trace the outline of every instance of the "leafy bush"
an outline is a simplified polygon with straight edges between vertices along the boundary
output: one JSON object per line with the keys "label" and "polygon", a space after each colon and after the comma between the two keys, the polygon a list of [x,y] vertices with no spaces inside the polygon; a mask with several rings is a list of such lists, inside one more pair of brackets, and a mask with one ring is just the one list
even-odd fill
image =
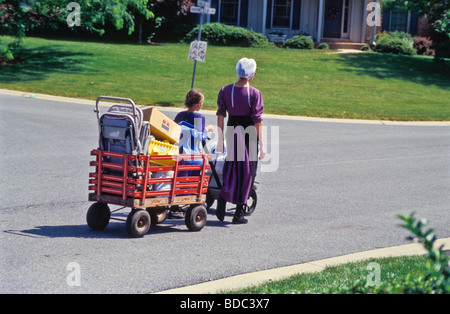
{"label": "leafy bush", "polygon": [[385,36],[380,39],[376,44],[374,50],[378,52],[383,52],[397,54],[411,55],[415,55],[416,54],[416,50],[415,49],[411,47],[409,43],[403,39],[395,37],[387,36]]}
{"label": "leafy bush", "polygon": [[399,31],[394,31],[390,33],[389,32],[389,36],[395,38],[399,38],[403,40],[405,42],[410,46],[413,47],[414,40],[413,39],[411,35],[411,34]]}
{"label": "leafy bush", "polygon": [[13,54],[10,47],[5,45],[0,42],[0,62],[4,61],[5,62],[12,61],[14,58]]}
{"label": "leafy bush", "polygon": [[329,45],[326,43],[321,43],[316,47],[319,49],[329,49]]}
{"label": "leafy bush", "polygon": [[304,49],[312,49],[314,45],[312,39],[305,36],[298,35],[285,41],[282,46],[284,48]]}
{"label": "leafy bush", "polygon": [[383,38],[386,37],[390,37],[390,34],[386,31],[382,31],[384,32],[378,33],[376,34],[375,38],[375,42],[377,42]]}
{"label": "leafy bush", "polygon": [[406,280],[402,282],[387,282],[385,281],[378,286],[369,286],[365,280],[358,280],[354,282],[350,281],[343,285],[329,287],[323,290],[322,293],[345,293],[349,294],[358,293],[369,294],[367,293],[384,294],[446,294],[450,293],[450,259],[446,254],[441,245],[438,249],[435,246],[436,237],[433,233],[433,229],[423,230],[427,223],[425,219],[417,220],[412,213],[410,216],[398,215],[397,217],[403,220],[404,224],[400,225],[413,233],[422,243],[427,252],[427,268],[428,274],[424,277],[415,278],[408,276]]}
{"label": "leafy bush", "polygon": [[[235,46],[246,47],[261,48],[274,47],[273,43],[269,42],[267,38],[263,35],[243,28],[217,23],[209,23],[202,26],[202,40],[208,41],[208,44],[220,46]],[[195,27],[185,36],[184,41],[188,43],[198,38],[198,27]]]}
{"label": "leafy bush", "polygon": [[432,45],[432,40],[431,42],[430,38],[417,36],[413,38],[414,42],[413,48],[417,50],[417,54],[421,55],[425,55],[430,56],[428,55],[433,55],[433,50],[431,49]]}

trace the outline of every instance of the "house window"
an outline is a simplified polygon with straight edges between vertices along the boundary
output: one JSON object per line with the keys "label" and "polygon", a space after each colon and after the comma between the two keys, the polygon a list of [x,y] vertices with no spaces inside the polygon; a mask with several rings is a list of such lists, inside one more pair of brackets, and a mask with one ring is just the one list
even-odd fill
{"label": "house window", "polygon": [[350,3],[350,1],[348,0],[344,0],[344,8],[343,21],[343,25],[342,29],[343,29],[342,33],[347,34],[348,34],[349,15]]}
{"label": "house window", "polygon": [[408,12],[407,12],[400,10],[392,10],[390,16],[389,31],[400,31],[407,32],[408,16]]}
{"label": "house window", "polygon": [[239,23],[239,1],[241,0],[222,0],[220,4],[220,22],[225,24],[232,25],[238,25]]}
{"label": "house window", "polygon": [[272,27],[277,28],[275,27],[290,28],[291,26],[291,20],[292,4],[292,0],[274,0],[273,3],[273,8]]}

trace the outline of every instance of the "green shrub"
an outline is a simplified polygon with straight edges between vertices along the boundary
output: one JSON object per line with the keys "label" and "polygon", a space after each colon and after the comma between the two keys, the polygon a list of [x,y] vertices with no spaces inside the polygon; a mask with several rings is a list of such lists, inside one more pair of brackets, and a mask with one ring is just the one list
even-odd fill
{"label": "green shrub", "polygon": [[383,52],[397,54],[411,55],[415,55],[417,51],[413,48],[403,39],[395,37],[394,37],[387,36],[382,38],[377,42],[375,47],[374,50],[378,52]]}
{"label": "green shrub", "polygon": [[14,58],[13,54],[11,50],[8,46],[4,45],[1,44],[1,41],[0,43],[0,61],[2,60],[7,62],[13,60]]}
{"label": "green shrub", "polygon": [[399,38],[406,42],[406,43],[412,47],[413,47],[414,41],[411,35],[411,34],[399,31],[394,31],[388,34],[394,38]]}
{"label": "green shrub", "polygon": [[390,34],[386,31],[382,31],[384,32],[378,33],[376,34],[375,38],[375,42],[377,42],[383,38],[386,37],[390,37]]}
{"label": "green shrub", "polygon": [[329,49],[329,45],[326,43],[321,43],[316,47],[319,49]]}
{"label": "green shrub", "polygon": [[314,44],[311,38],[304,36],[298,35],[285,41],[282,46],[284,48],[304,49],[312,49],[314,45]]}
{"label": "green shrub", "polygon": [[[269,42],[267,38],[263,35],[243,28],[217,23],[209,23],[202,26],[202,40],[208,41],[208,44],[220,46],[235,46],[246,47],[261,48],[274,47],[273,43]],[[198,27],[195,27],[185,36],[184,41],[188,43],[198,38]]]}

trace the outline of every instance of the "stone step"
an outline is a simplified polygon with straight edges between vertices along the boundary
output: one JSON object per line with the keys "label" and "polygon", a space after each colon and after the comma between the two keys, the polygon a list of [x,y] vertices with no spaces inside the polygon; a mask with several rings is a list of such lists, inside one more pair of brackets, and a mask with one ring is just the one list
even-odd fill
{"label": "stone step", "polygon": [[[332,41],[324,40],[320,42],[323,43],[327,43],[330,49],[360,49],[364,46],[368,44],[364,43],[355,43],[347,41]],[[320,43],[316,43],[316,47],[318,44]]]}

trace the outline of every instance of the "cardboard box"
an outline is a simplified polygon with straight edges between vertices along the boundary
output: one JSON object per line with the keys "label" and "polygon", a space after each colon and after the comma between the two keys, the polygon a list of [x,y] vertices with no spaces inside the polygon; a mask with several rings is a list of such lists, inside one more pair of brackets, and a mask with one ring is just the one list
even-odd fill
{"label": "cardboard box", "polygon": [[171,119],[162,113],[155,107],[148,107],[146,108],[142,108],[144,121],[149,121],[150,127],[150,132],[157,140],[161,141],[168,140],[172,144],[176,144],[179,142],[181,131],[181,127]]}

